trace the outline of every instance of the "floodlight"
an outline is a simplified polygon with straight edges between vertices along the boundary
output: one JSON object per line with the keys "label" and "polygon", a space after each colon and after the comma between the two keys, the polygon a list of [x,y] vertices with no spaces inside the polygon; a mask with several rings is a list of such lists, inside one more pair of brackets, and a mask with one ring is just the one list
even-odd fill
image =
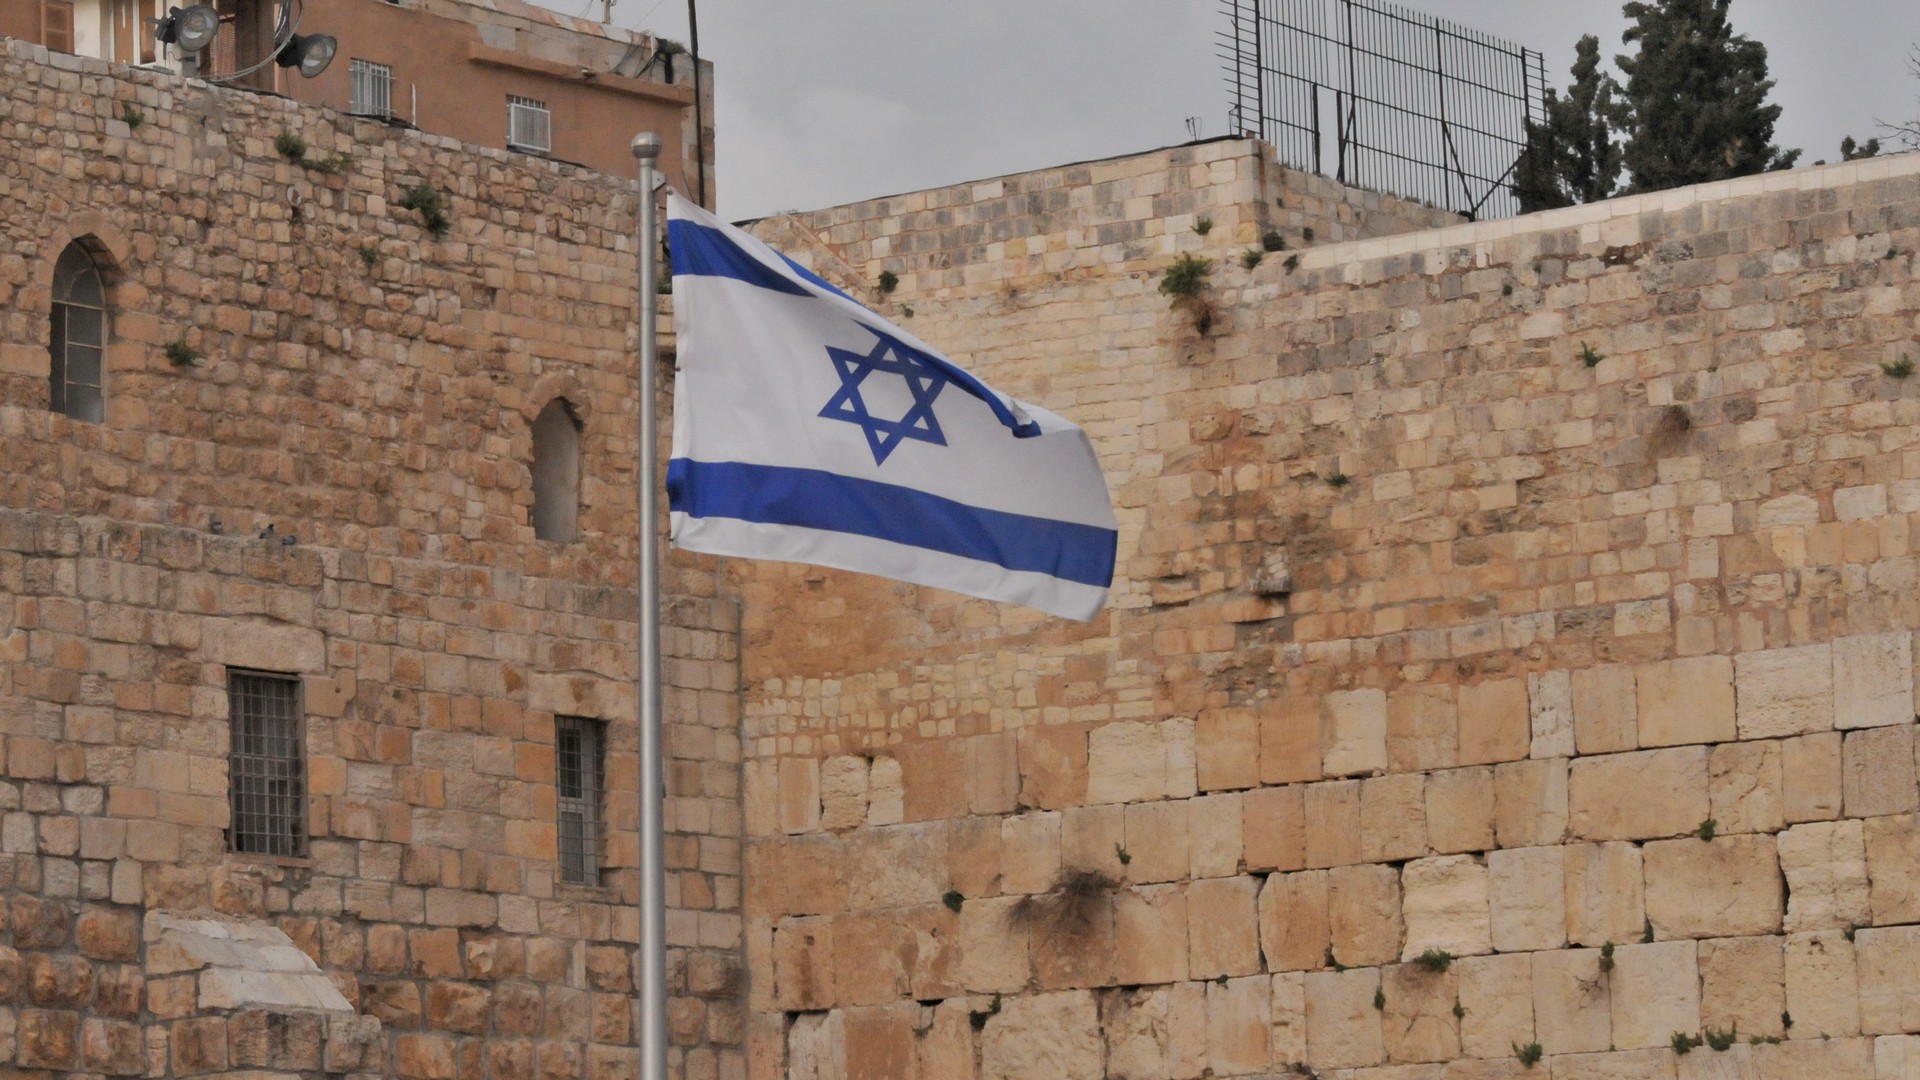
{"label": "floodlight", "polygon": [[297,67],[302,77],[311,78],[318,76],[330,65],[337,51],[337,41],[331,34],[292,34],[286,44],[275,56],[275,62],[282,67]]}
{"label": "floodlight", "polygon": [[191,54],[200,52],[213,42],[219,30],[221,20],[215,9],[202,3],[185,8],[172,7],[166,17],[156,21],[156,38],[161,43],[175,46],[184,53]]}

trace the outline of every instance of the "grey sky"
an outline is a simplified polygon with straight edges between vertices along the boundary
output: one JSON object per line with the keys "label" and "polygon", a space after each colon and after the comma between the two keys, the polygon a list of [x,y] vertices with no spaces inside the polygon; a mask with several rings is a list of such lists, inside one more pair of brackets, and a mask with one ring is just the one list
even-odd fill
{"label": "grey sky", "polygon": [[[735,219],[791,208],[810,208],[1185,142],[1187,117],[1198,117],[1202,136],[1226,133],[1227,91],[1213,50],[1223,20],[1215,0],[705,0],[700,6],[702,54],[716,65],[719,202],[722,214]],[[1783,113],[1776,136],[1782,146],[1804,148],[1803,162],[1837,158],[1840,137],[1877,135],[1875,120],[1920,117],[1920,83],[1906,69],[1905,53],[1920,36],[1920,9],[1909,0],[1735,0],[1735,29],[1765,42]],[[1620,51],[1620,3],[1564,0],[1401,0],[1407,5],[1544,51],[1551,85],[1564,87],[1579,34],[1599,33],[1607,57]],[[686,40],[686,0],[618,0],[614,21]],[[569,14],[598,14],[600,0],[540,0]]]}

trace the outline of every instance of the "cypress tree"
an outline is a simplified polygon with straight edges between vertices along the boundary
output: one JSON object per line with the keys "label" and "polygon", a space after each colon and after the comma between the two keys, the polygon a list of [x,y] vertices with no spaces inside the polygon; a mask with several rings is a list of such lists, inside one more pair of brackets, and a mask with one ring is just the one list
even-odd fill
{"label": "cypress tree", "polygon": [[1599,39],[1587,34],[1577,42],[1572,82],[1564,99],[1548,88],[1544,101],[1544,120],[1527,124],[1527,143],[1515,170],[1514,189],[1524,212],[1602,200],[1614,194],[1621,168],[1621,152],[1609,125],[1621,109],[1614,99],[1619,86],[1600,68]]}
{"label": "cypress tree", "polygon": [[1632,177],[1632,191],[1660,190],[1790,167],[1800,151],[1781,151],[1771,142],[1781,107],[1765,103],[1774,82],[1767,77],[1767,50],[1762,43],[1733,32],[1727,15],[1731,0],[1634,0],[1622,8],[1632,23],[1622,37],[1627,45],[1639,44],[1638,54],[1615,57],[1626,78],[1621,122],[1625,131],[1624,162]]}

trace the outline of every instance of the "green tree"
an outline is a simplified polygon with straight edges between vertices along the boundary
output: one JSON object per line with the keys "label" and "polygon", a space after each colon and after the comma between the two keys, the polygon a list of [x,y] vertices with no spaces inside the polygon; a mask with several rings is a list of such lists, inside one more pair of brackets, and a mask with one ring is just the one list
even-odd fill
{"label": "green tree", "polygon": [[1632,23],[1623,35],[1623,43],[1640,46],[1637,54],[1616,56],[1616,62],[1626,79],[1621,124],[1627,136],[1623,150],[1633,192],[1660,190],[1791,167],[1800,151],[1782,151],[1771,142],[1781,107],[1765,103],[1774,82],[1767,77],[1767,50],[1762,43],[1733,32],[1727,15],[1731,0],[1634,0],[1622,8]]}
{"label": "green tree", "polygon": [[1620,108],[1615,99],[1620,87],[1600,67],[1599,39],[1587,34],[1577,42],[1572,82],[1564,99],[1550,89],[1545,92],[1543,121],[1528,124],[1528,142],[1516,167],[1514,188],[1524,212],[1602,200],[1614,193],[1622,167],[1621,150],[1610,125]]}

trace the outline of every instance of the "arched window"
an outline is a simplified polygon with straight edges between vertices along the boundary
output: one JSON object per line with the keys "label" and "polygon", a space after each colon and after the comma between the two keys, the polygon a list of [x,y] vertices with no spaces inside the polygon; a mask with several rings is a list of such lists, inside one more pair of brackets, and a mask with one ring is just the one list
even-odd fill
{"label": "arched window", "polygon": [[79,241],[68,245],[57,261],[53,281],[50,342],[51,354],[51,408],[77,420],[100,423],[104,416],[103,369],[106,329],[103,281],[92,257]]}
{"label": "arched window", "polygon": [[533,523],[536,537],[544,540],[566,542],[576,540],[578,533],[580,438],[581,424],[571,404],[563,398],[556,398],[542,409],[533,423],[533,463],[531,472],[534,498]]}

